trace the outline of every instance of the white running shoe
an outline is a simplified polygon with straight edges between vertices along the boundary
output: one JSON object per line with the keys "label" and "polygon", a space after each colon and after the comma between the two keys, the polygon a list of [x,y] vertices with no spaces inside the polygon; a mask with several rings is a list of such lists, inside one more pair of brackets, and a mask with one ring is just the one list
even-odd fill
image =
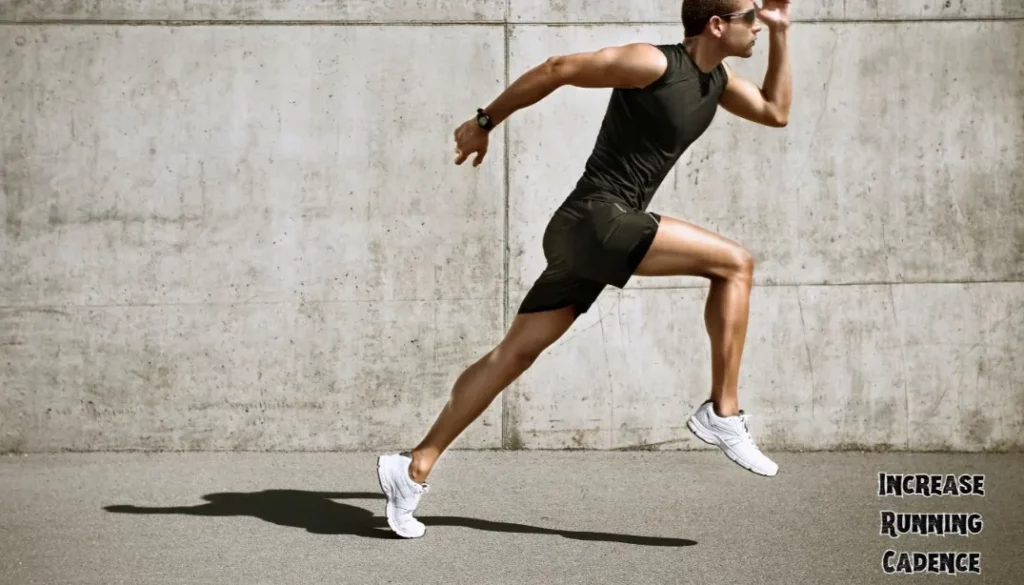
{"label": "white running shoe", "polygon": [[738,416],[719,417],[714,411],[712,402],[710,400],[703,403],[690,418],[687,423],[688,428],[699,438],[706,443],[721,448],[729,458],[741,466],[757,474],[770,477],[777,475],[778,465],[763,454],[753,441],[746,426],[746,420],[750,417],[741,410]]}
{"label": "white running shoe", "polygon": [[417,484],[409,475],[409,468],[412,460],[410,452],[401,454],[383,455],[378,458],[377,471],[380,486],[386,498],[385,514],[390,527],[395,533],[404,538],[420,538],[425,532],[425,526],[413,517],[422,495],[428,492],[429,484]]}

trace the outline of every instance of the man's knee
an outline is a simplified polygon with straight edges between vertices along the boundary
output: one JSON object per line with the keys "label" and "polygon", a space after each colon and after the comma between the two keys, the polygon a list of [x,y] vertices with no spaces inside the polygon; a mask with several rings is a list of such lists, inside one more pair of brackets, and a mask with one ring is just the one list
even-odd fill
{"label": "man's knee", "polygon": [[755,263],[754,257],[750,251],[741,247],[737,247],[733,253],[733,270],[735,278],[743,279],[752,282],[754,273]]}

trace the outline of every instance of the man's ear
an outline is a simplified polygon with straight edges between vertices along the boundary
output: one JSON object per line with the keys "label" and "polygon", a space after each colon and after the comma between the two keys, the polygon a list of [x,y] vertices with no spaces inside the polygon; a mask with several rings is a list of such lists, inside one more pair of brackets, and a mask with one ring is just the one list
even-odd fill
{"label": "man's ear", "polygon": [[726,23],[724,20],[714,15],[709,22],[708,28],[716,38],[721,38],[724,34]]}

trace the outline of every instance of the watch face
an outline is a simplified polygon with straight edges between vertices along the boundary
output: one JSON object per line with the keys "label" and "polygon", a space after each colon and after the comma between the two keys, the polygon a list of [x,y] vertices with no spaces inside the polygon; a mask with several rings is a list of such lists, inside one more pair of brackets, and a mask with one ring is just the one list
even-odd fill
{"label": "watch face", "polygon": [[483,114],[479,114],[477,117],[478,124],[482,126],[486,126],[488,121],[488,120],[487,116]]}

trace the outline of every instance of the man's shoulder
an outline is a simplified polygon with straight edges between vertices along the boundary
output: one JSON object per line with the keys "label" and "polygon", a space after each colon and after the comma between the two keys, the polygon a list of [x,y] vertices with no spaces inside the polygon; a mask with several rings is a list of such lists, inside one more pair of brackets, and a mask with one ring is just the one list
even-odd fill
{"label": "man's shoulder", "polygon": [[666,56],[678,57],[683,49],[681,43],[660,43],[651,41],[646,43],[668,55]]}

